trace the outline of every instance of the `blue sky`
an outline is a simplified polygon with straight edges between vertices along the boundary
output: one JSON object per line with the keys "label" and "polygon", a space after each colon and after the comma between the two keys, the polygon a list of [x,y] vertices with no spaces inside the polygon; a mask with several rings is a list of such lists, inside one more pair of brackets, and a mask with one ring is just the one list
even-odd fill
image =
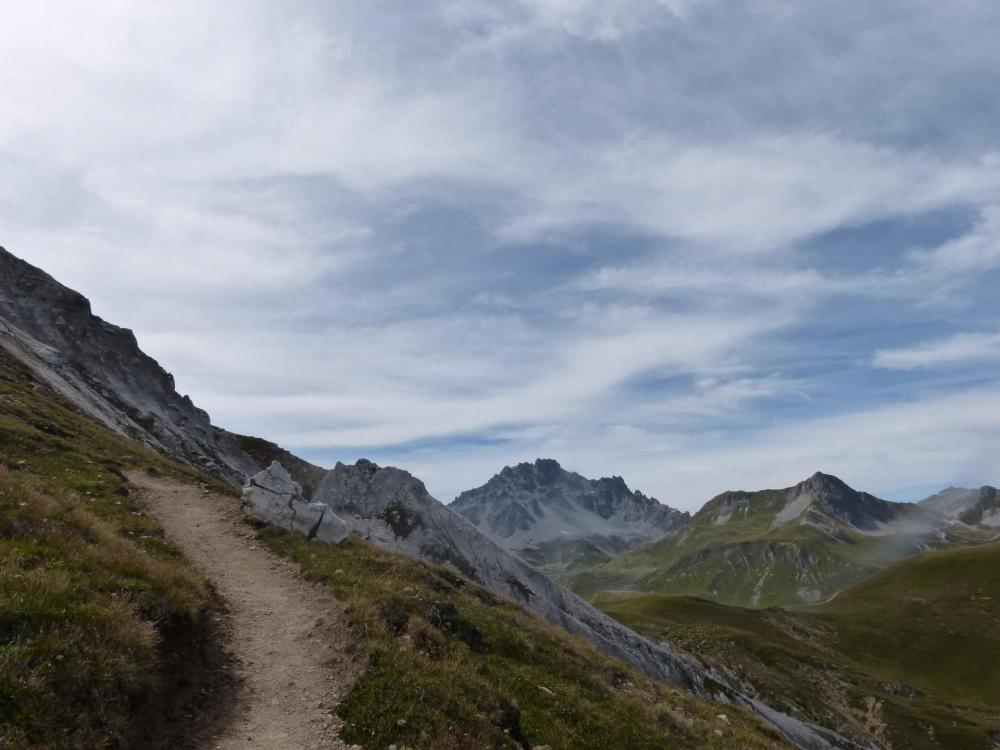
{"label": "blue sky", "polygon": [[948,484],[1000,483],[1000,46],[1000,4],[986,0],[821,3],[784,0],[449,0],[236,3],[182,0],[167,4],[38,2],[0,10],[0,243],[90,296],[99,315],[135,329],[144,346],[223,427],[270,437],[322,464],[365,457],[408,468],[442,501],[483,482],[504,465],[545,455],[589,476],[616,474],[665,502],[690,510],[724,489],[787,486],[821,469],[890,499],[915,499]]}

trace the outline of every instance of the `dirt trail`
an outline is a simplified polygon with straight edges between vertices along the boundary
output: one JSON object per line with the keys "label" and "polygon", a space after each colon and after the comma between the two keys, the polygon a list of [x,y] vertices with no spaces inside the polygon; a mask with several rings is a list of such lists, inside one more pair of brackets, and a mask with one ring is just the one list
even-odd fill
{"label": "dirt trail", "polygon": [[245,750],[251,747],[272,750],[342,750],[349,747],[338,739],[339,721],[331,711],[358,674],[354,660],[349,655],[349,634],[342,606],[325,590],[298,578],[296,566],[279,558],[255,540],[252,530],[242,522],[237,499],[164,477],[153,477],[137,472],[128,477],[142,492],[148,512],[163,526],[167,535],[212,582],[229,609],[227,649],[234,663],[238,684],[235,706],[221,728],[200,744],[206,750]]}

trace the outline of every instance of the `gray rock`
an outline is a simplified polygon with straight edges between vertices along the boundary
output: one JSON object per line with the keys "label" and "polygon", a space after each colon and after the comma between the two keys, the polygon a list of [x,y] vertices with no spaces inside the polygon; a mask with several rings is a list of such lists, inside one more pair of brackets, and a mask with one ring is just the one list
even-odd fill
{"label": "gray rock", "polygon": [[299,533],[310,539],[315,538],[326,543],[335,544],[345,539],[351,530],[325,503],[309,502],[302,496],[302,488],[279,463],[274,462],[269,468],[249,480],[243,492],[243,507],[246,514],[255,520]]}
{"label": "gray rock", "polygon": [[517,552],[532,563],[552,571],[600,562],[682,526],[690,519],[689,514],[674,509],[629,488],[620,476],[592,480],[564,469],[553,459],[539,459],[533,462],[505,468],[482,486],[462,493],[449,507],[507,549]]}

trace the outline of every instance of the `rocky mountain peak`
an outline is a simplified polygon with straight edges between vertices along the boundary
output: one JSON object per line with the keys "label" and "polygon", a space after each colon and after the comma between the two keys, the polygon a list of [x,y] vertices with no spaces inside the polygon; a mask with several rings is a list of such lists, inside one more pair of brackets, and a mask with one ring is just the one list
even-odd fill
{"label": "rocky mountain peak", "polygon": [[462,493],[449,507],[482,531],[511,549],[521,551],[540,545],[571,543],[578,552],[582,539],[600,554],[615,554],[645,541],[657,538],[686,521],[688,516],[640,493],[632,491],[620,476],[592,480],[565,469],[555,459],[541,459],[506,467],[482,486]]}
{"label": "rocky mountain peak", "polygon": [[793,509],[808,510],[814,521],[823,517],[839,521],[861,531],[874,531],[897,518],[909,508],[905,504],[893,503],[878,498],[868,493],[855,490],[838,477],[817,471],[812,476],[786,491],[788,501],[778,518],[788,517]]}
{"label": "rocky mountain peak", "polygon": [[833,475],[818,471],[809,477],[796,485],[796,489],[803,491],[811,491],[819,493],[834,494],[849,492],[853,492],[852,488],[839,478]]}

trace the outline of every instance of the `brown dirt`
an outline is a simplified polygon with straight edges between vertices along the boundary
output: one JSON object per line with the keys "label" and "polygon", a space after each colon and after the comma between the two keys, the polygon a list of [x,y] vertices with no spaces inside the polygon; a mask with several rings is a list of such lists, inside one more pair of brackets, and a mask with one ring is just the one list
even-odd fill
{"label": "brown dirt", "polygon": [[348,747],[338,738],[339,720],[332,711],[359,674],[357,661],[352,655],[350,633],[342,605],[326,590],[301,579],[297,566],[275,556],[255,539],[254,531],[242,520],[238,499],[165,477],[133,472],[128,479],[140,489],[148,511],[163,527],[167,535],[206,576],[222,598],[228,611],[227,647],[237,682],[231,707],[202,707],[216,713],[215,727],[197,742],[205,750],[245,750],[250,747],[272,750],[343,750]]}

